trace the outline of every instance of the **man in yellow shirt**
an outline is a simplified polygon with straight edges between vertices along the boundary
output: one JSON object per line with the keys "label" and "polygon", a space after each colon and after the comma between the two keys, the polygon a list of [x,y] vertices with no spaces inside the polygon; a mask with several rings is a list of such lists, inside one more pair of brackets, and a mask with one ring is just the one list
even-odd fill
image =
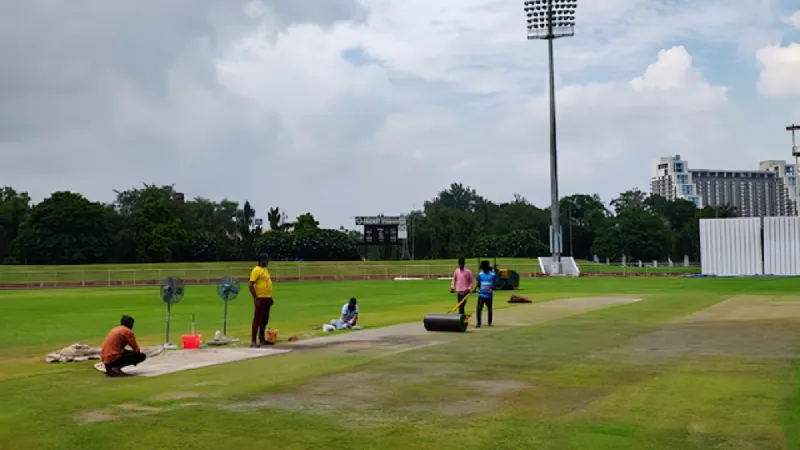
{"label": "man in yellow shirt", "polygon": [[274,343],[267,341],[265,335],[266,330],[269,319],[270,310],[273,304],[272,281],[269,273],[266,267],[269,259],[267,253],[262,253],[258,255],[258,265],[251,271],[249,289],[254,301],[254,318],[252,323],[251,338],[251,348],[258,348],[262,345],[270,345]]}

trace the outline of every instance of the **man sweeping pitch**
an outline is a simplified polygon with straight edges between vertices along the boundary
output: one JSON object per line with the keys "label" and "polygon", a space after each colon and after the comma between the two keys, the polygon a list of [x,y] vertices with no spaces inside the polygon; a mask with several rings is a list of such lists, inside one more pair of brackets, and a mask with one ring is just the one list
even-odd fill
{"label": "man sweeping pitch", "polygon": [[[104,365],[107,376],[117,377],[128,376],[120,370],[125,366],[137,365],[146,359],[146,355],[142,353],[132,330],[134,324],[134,320],[131,316],[123,315],[119,326],[115,327],[110,331],[105,339],[101,352],[101,359]],[[127,350],[125,346],[130,346],[132,350]]]}

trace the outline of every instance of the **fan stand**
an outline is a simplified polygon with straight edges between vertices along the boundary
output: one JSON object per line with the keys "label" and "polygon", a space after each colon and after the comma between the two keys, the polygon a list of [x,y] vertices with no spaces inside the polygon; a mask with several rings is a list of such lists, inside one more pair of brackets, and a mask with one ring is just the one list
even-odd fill
{"label": "fan stand", "polygon": [[211,340],[207,342],[208,345],[217,346],[222,346],[241,341],[237,338],[228,336],[227,333],[228,311],[228,304],[229,300],[223,299],[224,304],[224,308],[223,327],[222,335]]}
{"label": "fan stand", "polygon": [[224,298],[224,316],[223,327],[223,331],[222,335],[227,338],[227,332],[228,312],[228,300]]}
{"label": "fan stand", "polygon": [[171,307],[171,303],[167,301],[166,324],[166,340],[164,345],[162,346],[166,349],[177,349],[179,345],[170,343],[170,325]]}

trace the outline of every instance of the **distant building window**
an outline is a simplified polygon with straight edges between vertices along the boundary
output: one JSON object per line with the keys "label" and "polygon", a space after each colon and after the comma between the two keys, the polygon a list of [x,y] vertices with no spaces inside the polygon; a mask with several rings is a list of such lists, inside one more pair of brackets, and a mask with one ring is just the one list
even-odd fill
{"label": "distant building window", "polygon": [[677,175],[677,183],[680,184],[687,184],[688,182],[688,176],[684,174],[680,175]]}
{"label": "distant building window", "polygon": [[681,186],[681,191],[683,195],[691,195],[693,194],[693,190],[691,185],[687,185],[685,184]]}
{"label": "distant building window", "polygon": [[695,196],[692,196],[688,197],[689,202],[690,201],[697,207],[699,207],[699,198]]}
{"label": "distant building window", "polygon": [[674,166],[674,168],[675,172],[680,173],[684,172],[684,168],[683,163],[680,163],[676,162]]}

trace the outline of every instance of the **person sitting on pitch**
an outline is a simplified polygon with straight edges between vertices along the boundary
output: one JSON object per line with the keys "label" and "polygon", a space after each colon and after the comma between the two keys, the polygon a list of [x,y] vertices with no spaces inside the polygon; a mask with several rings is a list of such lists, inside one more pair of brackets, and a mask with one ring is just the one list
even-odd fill
{"label": "person sitting on pitch", "polygon": [[330,324],[339,329],[355,329],[360,328],[357,324],[359,312],[359,308],[355,297],[352,297],[342,308],[340,318],[332,320]]}
{"label": "person sitting on pitch", "polygon": [[[146,359],[146,355],[141,352],[132,329],[134,325],[134,320],[131,316],[123,315],[119,326],[115,327],[110,331],[105,339],[101,352],[101,359],[104,365],[107,376],[113,376],[117,377],[127,375],[120,370],[125,366],[137,365]],[[127,350],[125,346],[130,346],[132,350]]]}

